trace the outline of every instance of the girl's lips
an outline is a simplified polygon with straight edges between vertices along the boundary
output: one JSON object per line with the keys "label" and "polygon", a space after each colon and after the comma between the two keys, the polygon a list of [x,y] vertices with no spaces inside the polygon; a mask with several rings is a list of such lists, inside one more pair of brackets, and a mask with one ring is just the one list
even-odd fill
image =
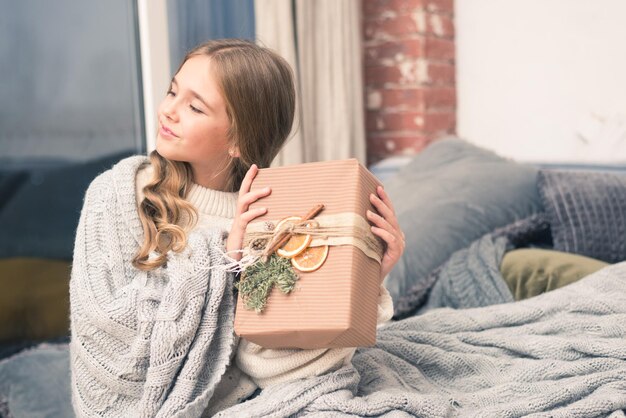
{"label": "girl's lips", "polygon": [[160,130],[159,132],[161,136],[173,138],[177,138],[177,134],[176,136],[171,130],[166,127],[162,125],[161,124]]}

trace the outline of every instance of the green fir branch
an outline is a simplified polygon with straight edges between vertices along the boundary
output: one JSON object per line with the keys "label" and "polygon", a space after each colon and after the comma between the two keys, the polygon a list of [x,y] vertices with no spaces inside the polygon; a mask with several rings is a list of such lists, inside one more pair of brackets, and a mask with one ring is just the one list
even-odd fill
{"label": "green fir branch", "polygon": [[239,282],[235,283],[235,287],[239,290],[240,296],[243,297],[245,307],[248,309],[253,309],[258,313],[262,312],[266,305],[268,296],[275,284],[285,294],[290,293],[295,287],[295,283],[299,277],[295,272],[289,259],[272,254],[269,259],[265,262],[260,261],[246,268]]}

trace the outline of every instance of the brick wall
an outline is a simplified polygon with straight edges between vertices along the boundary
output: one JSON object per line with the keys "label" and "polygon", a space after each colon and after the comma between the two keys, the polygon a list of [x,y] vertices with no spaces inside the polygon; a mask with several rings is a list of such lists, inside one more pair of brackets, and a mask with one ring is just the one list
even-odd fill
{"label": "brick wall", "polygon": [[390,155],[416,154],[429,142],[445,134],[455,133],[456,117],[455,59],[453,0],[362,0],[363,13],[366,126],[368,157],[368,165]]}

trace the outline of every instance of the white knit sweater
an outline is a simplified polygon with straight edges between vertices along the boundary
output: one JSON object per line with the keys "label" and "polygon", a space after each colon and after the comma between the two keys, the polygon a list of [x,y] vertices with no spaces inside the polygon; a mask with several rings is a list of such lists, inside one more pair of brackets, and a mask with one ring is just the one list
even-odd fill
{"label": "white knit sweater", "polygon": [[[315,375],[319,375],[338,368],[350,361],[356,350],[354,347],[326,349],[267,349],[241,338],[235,336],[237,349],[232,352],[235,361],[231,362],[217,388],[215,395],[204,416],[210,416],[249,397],[259,387],[264,388],[273,384]],[[212,190],[194,183],[191,187],[187,199],[198,211],[198,221],[196,228],[220,227],[229,232],[235,215],[238,194]],[[381,283],[378,312],[378,325],[390,320],[393,314],[392,300],[386,288]],[[144,197],[143,189],[153,176],[153,167],[148,163],[140,166],[136,176],[136,199],[138,206]]]}
{"label": "white knit sweater", "polygon": [[196,229],[188,234],[187,246],[180,252],[168,252],[167,265],[146,272],[132,266],[132,260],[143,240],[143,230],[137,209],[135,176],[139,165],[146,161],[146,156],[132,156],[122,160],[95,178],[86,191],[75,238],[70,285],[70,317],[71,338],[69,346],[71,377],[72,406],[77,417],[116,417],[199,418],[214,401],[215,391],[231,361],[235,343],[234,332],[233,275],[224,271],[224,232],[218,228]]}

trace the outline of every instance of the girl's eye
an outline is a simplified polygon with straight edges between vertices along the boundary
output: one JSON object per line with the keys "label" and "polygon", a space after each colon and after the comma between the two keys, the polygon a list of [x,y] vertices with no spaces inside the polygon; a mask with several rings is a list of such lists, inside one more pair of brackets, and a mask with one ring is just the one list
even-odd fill
{"label": "girl's eye", "polygon": [[191,110],[196,113],[204,113],[199,109],[197,108],[192,105],[190,105]]}
{"label": "girl's eye", "polygon": [[167,91],[167,95],[170,96],[175,97],[176,94],[174,93],[172,89],[170,89]]}

